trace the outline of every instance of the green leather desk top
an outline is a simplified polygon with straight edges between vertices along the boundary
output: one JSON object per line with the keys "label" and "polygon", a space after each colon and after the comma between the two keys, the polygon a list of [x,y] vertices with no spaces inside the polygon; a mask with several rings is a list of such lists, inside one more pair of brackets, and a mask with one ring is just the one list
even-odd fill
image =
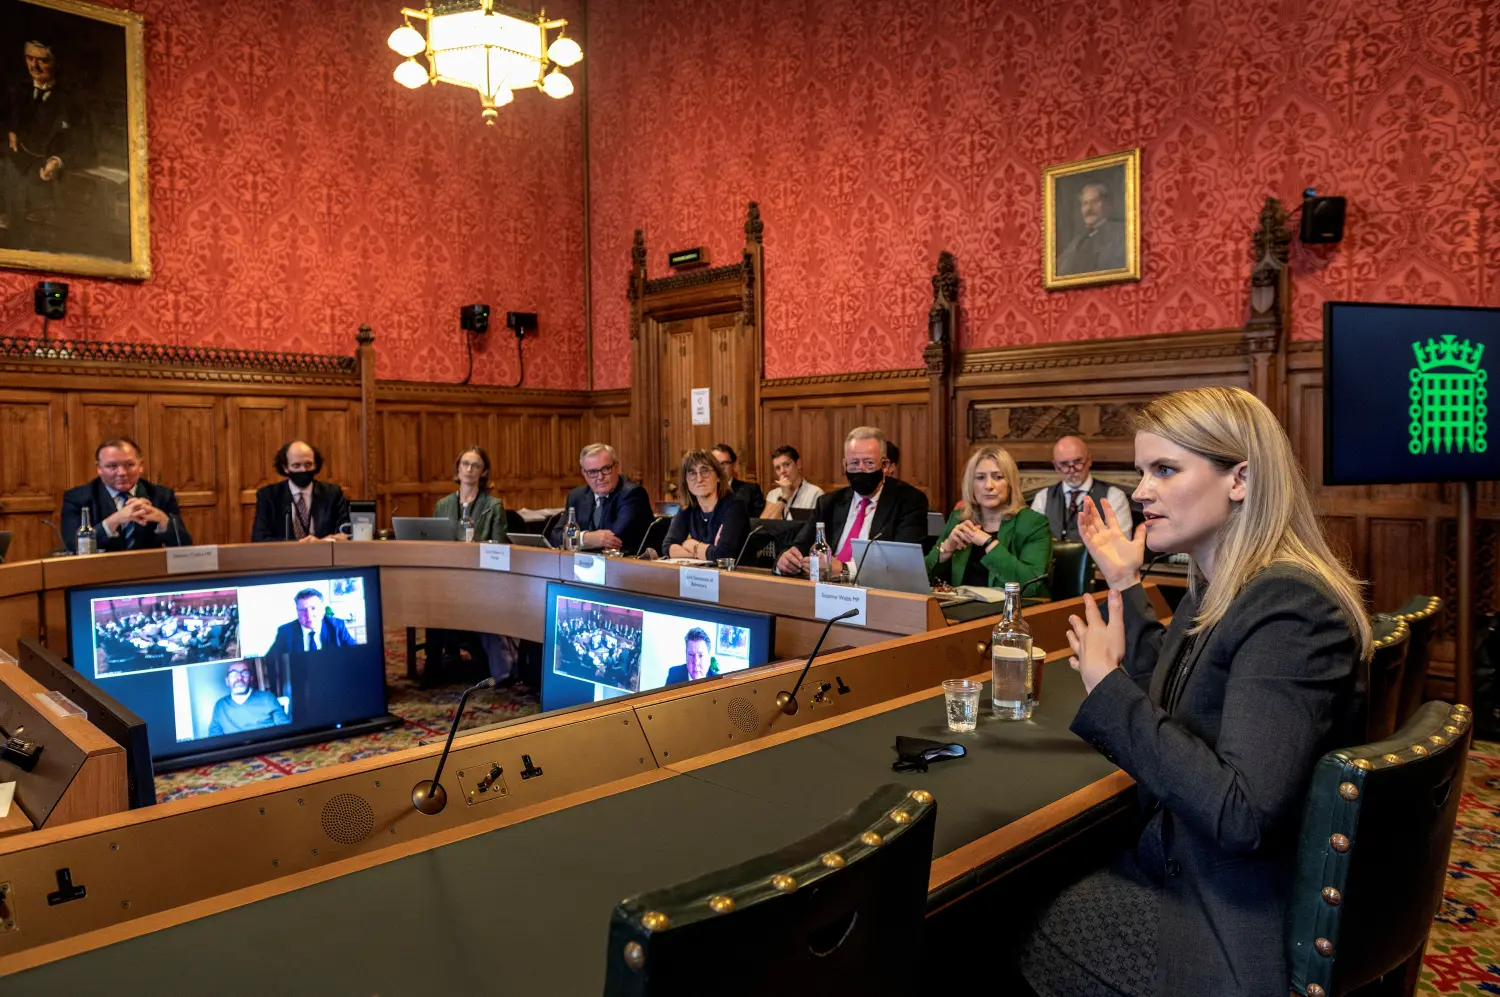
{"label": "green leather desk top", "polygon": [[892,772],[896,734],[948,741],[940,696],[401,859],[77,955],[5,978],[0,989],[7,997],[44,997],[96,993],[120,997],[261,997],[432,997],[451,994],[596,995],[602,991],[606,934],[613,905],[629,894],[691,878],[789,844],[830,822],[886,781],[929,789],[939,801],[934,855],[945,854],[1109,774],[1115,768],[1065,729],[1083,695],[1080,681],[1064,662],[1048,666],[1042,706],[1031,723],[983,722],[977,733],[960,737],[970,751],[965,759],[937,763],[927,774]]}

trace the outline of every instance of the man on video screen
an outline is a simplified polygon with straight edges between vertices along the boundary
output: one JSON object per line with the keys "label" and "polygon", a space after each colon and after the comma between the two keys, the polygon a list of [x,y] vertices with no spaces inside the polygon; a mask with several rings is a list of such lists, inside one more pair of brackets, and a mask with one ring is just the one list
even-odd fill
{"label": "man on video screen", "polygon": [[268,691],[252,688],[253,678],[252,666],[245,661],[230,663],[225,680],[230,692],[215,703],[207,735],[211,737],[289,724],[290,720],[277,698]]}
{"label": "man on video screen", "polygon": [[670,668],[666,678],[667,685],[699,679],[709,675],[718,675],[718,664],[710,656],[710,639],[703,629],[694,626],[685,636],[686,663]]}
{"label": "man on video screen", "polygon": [[266,653],[267,657],[282,653],[313,652],[333,647],[355,646],[356,642],[350,634],[344,621],[325,611],[323,594],[316,589],[308,588],[298,592],[294,598],[298,618],[280,626],[272,644]]}

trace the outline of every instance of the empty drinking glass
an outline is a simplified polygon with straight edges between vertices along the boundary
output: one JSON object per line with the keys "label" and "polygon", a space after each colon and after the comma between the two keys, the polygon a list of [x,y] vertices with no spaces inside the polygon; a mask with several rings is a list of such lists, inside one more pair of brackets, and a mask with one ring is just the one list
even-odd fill
{"label": "empty drinking glass", "polygon": [[948,679],[943,682],[947,722],[949,729],[956,732],[972,732],[976,729],[979,700],[983,685],[981,681],[974,679]]}

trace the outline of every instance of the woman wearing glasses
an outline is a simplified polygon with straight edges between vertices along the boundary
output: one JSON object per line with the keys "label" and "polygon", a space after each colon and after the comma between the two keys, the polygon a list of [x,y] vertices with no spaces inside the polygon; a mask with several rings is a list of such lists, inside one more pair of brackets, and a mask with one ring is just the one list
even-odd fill
{"label": "woman wearing glasses", "polygon": [[[925,557],[930,578],[953,586],[1002,587],[1008,582],[1024,584],[1046,573],[1050,563],[1052,542],[1046,517],[1024,506],[1018,467],[1009,453],[998,445],[977,448],[967,463],[962,481],[963,506],[951,514],[935,546]],[[1023,595],[1048,595],[1045,580],[1033,584]]]}
{"label": "woman wearing glasses", "polygon": [[465,519],[471,520],[474,526],[474,542],[509,543],[506,522],[506,512],[502,502],[490,493],[491,462],[483,447],[472,446],[459,455],[454,466],[454,480],[458,485],[458,490],[438,500],[434,513],[436,517],[449,519],[455,527],[455,537],[464,538],[460,528]]}
{"label": "woman wearing glasses", "polygon": [[672,521],[663,544],[663,551],[667,557],[712,561],[722,558],[738,558],[749,529],[749,514],[743,502],[733,494],[728,474],[710,450],[688,451],[681,464],[679,487],[686,500]]}

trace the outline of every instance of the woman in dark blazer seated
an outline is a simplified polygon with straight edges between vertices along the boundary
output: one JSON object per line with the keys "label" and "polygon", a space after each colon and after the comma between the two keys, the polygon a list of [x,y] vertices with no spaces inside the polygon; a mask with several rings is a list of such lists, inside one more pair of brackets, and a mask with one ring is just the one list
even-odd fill
{"label": "woman in dark blazer seated", "polygon": [[[1021,972],[1041,996],[1157,994],[1167,997],[1270,997],[1290,992],[1283,924],[1305,791],[1314,765],[1324,753],[1360,741],[1361,662],[1370,654],[1370,631],[1357,583],[1334,557],[1319,528],[1310,495],[1283,431],[1265,404],[1239,388],[1211,387],[1162,396],[1146,406],[1137,422],[1134,454],[1143,479],[1133,495],[1145,512],[1133,538],[1123,534],[1109,505],[1087,501],[1079,522],[1083,540],[1109,585],[1109,623],[1086,596],[1086,621],[1072,617],[1069,638],[1087,693],[1071,728],[1136,780],[1141,809],[1138,838],[1104,868],[1089,873],[1052,900],[1023,946]],[[1190,555],[1189,591],[1166,629],[1156,620],[1139,581],[1146,548]]]}
{"label": "woman in dark blazer seated", "polygon": [[[1028,509],[1021,491],[1019,469],[1010,454],[998,445],[977,448],[967,463],[962,480],[963,506],[950,515],[936,545],[926,556],[927,569],[932,580],[958,586],[1001,587],[1008,582],[1024,583],[1048,572],[1051,556],[1051,537],[1047,517]],[[1036,583],[1026,594],[1048,595],[1045,581]]]}
{"label": "woman in dark blazer seated", "polygon": [[461,453],[455,462],[453,480],[459,485],[458,490],[438,500],[434,513],[434,517],[446,517],[454,524],[456,538],[465,539],[459,528],[466,511],[475,525],[474,541],[504,544],[509,543],[505,509],[502,502],[490,493],[491,462],[485,450],[478,446],[471,446]]}
{"label": "woman in dark blazer seated", "polygon": [[683,459],[680,472],[679,487],[686,500],[671,522],[662,546],[663,554],[668,557],[707,560],[738,557],[749,529],[749,514],[743,502],[732,493],[728,473],[710,451],[700,449],[687,452]]}

